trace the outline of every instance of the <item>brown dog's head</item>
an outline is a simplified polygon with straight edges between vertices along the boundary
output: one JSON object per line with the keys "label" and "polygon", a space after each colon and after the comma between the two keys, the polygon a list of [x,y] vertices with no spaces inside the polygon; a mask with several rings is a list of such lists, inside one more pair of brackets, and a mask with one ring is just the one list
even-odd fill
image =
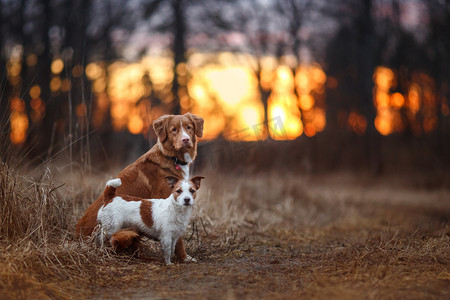
{"label": "brown dog's head", "polygon": [[203,134],[203,129],[204,119],[191,113],[187,113],[183,115],[164,115],[153,122],[153,126],[159,142],[161,144],[166,155],[176,156],[177,153],[189,153],[192,159],[194,159],[196,152],[197,141],[196,137],[202,138]]}

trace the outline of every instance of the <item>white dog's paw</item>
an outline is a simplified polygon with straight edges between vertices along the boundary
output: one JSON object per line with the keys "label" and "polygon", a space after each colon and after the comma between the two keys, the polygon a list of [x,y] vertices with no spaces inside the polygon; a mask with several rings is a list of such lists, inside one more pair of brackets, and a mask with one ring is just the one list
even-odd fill
{"label": "white dog's paw", "polygon": [[197,260],[189,255],[187,255],[186,258],[183,259],[184,264],[185,263],[189,263],[194,262],[194,263],[198,261]]}

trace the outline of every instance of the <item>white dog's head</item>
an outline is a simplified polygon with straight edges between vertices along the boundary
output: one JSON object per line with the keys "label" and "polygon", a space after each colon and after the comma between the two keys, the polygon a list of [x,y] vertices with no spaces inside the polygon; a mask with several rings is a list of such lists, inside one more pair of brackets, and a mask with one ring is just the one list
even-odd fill
{"label": "white dog's head", "polygon": [[183,206],[190,206],[194,205],[194,201],[196,197],[196,191],[200,188],[201,180],[205,178],[201,176],[194,177],[189,180],[179,180],[178,178],[169,176],[170,177],[166,177],[168,181],[169,185],[172,190],[172,194],[176,205]]}

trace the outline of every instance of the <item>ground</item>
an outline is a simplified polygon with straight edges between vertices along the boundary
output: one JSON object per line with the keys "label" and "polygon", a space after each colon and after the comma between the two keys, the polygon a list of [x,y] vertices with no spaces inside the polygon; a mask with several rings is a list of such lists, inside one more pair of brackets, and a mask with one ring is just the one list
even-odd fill
{"label": "ground", "polygon": [[[402,177],[375,178],[359,174],[343,173],[324,176],[303,176],[285,173],[237,174],[217,175],[213,172],[205,172],[206,179],[197,200],[195,216],[185,236],[187,251],[197,259],[198,263],[164,265],[159,245],[152,241],[144,241],[137,255],[119,254],[69,238],[68,245],[83,255],[65,262],[56,254],[61,262],[59,268],[67,270],[62,275],[52,274],[46,277],[31,267],[35,273],[29,285],[19,285],[20,277],[9,276],[9,281],[1,281],[0,291],[11,298],[21,298],[30,294],[44,298],[155,299],[296,299],[300,298],[377,299],[448,299],[450,291],[450,193],[447,187],[422,185],[420,180]],[[76,252],[61,251],[74,257]]]}

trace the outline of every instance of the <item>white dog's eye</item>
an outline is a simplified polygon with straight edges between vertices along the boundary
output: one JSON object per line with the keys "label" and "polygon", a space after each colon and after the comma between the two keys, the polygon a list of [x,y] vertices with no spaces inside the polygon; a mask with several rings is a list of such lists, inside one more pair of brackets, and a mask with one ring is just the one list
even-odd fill
{"label": "white dog's eye", "polygon": [[180,190],[179,188],[176,192],[179,194],[183,193],[182,192],[181,188]]}
{"label": "white dog's eye", "polygon": [[192,193],[192,194],[196,192],[196,190],[192,189],[190,189],[190,193]]}

